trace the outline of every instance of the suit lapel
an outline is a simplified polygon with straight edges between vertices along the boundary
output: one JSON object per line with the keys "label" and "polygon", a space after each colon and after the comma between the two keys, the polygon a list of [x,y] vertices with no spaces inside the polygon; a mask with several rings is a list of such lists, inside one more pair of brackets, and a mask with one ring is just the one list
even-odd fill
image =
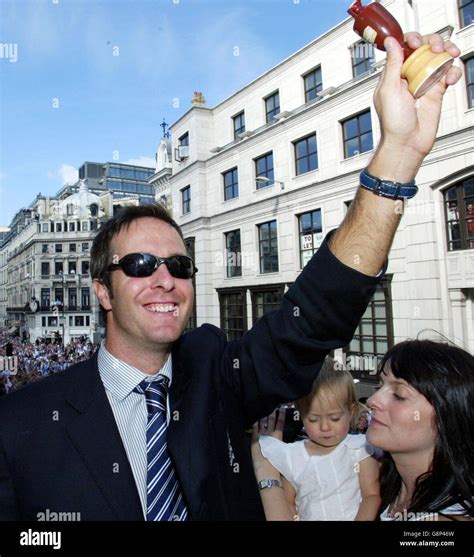
{"label": "suit lapel", "polygon": [[133,475],[114,416],[99,374],[96,353],[80,375],[67,394],[67,401],[79,412],[76,418],[67,428],[68,435],[118,520],[144,520],[141,504]]}
{"label": "suit lapel", "polygon": [[173,377],[169,395],[171,418],[167,434],[167,440],[168,448],[172,456],[178,476],[192,516],[198,519],[204,502],[195,496],[198,477],[195,477],[196,457],[194,453],[193,442],[198,442],[199,438],[193,438],[192,410],[188,394],[188,390],[191,382],[191,365],[180,349],[181,339],[174,344],[172,352]]}

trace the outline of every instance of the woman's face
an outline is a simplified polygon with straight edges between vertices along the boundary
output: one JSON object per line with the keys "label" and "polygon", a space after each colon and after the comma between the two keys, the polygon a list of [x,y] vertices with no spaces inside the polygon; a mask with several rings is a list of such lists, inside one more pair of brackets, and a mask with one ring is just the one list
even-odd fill
{"label": "woman's face", "polygon": [[367,404],[372,411],[372,418],[367,433],[367,439],[370,444],[389,452],[393,455],[399,453],[424,453],[434,450],[437,437],[437,430],[435,424],[435,412],[433,407],[422,394],[404,380],[394,376],[387,364],[380,376],[380,386],[376,393],[368,399]]}

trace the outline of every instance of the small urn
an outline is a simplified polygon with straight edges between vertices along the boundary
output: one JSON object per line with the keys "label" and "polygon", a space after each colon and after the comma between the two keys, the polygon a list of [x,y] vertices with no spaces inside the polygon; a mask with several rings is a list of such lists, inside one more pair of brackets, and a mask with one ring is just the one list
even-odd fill
{"label": "small urn", "polygon": [[390,36],[396,39],[403,49],[405,58],[401,73],[402,77],[408,81],[409,90],[415,98],[419,98],[444,77],[454,62],[453,58],[448,52],[436,53],[432,52],[430,45],[425,45],[415,50],[411,49],[405,41],[402,29],[397,21],[386,8],[376,2],[363,6],[360,0],[356,0],[347,11],[355,20],[354,31],[367,42],[373,44],[380,50],[385,51],[384,44],[385,39]]}

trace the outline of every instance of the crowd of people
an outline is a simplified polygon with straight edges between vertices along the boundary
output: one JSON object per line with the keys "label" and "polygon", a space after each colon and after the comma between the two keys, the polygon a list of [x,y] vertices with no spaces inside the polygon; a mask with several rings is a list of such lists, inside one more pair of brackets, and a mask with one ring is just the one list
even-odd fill
{"label": "crowd of people", "polygon": [[23,340],[17,336],[13,336],[3,330],[0,334],[0,356],[3,364],[0,370],[0,396],[7,394],[31,382],[36,381],[44,377],[64,370],[73,364],[89,358],[96,349],[96,345],[87,337],[74,340],[64,346],[61,342],[51,342],[45,339],[38,339],[33,343]]}

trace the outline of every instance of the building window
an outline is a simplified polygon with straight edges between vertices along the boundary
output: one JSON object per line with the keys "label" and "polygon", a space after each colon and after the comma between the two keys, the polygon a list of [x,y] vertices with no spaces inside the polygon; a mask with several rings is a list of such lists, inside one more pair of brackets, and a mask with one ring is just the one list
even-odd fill
{"label": "building window", "polygon": [[122,182],[122,189],[128,192],[137,193],[137,184],[132,182]]}
{"label": "building window", "polygon": [[82,243],[82,251],[83,253],[88,252],[89,248],[89,244],[86,242],[84,243]]}
{"label": "building window", "polygon": [[239,196],[238,185],[238,170],[239,169],[235,168],[223,173],[224,189],[224,196],[225,200],[233,199]]}
{"label": "building window", "polygon": [[56,327],[58,326],[58,322],[57,317],[48,317],[47,323],[48,321],[48,327]]}
{"label": "building window", "polygon": [[260,273],[265,273],[278,272],[279,268],[278,263],[278,250],[277,227],[276,219],[258,226],[259,232],[259,245],[260,267]]}
{"label": "building window", "polygon": [[50,289],[48,288],[42,288],[41,291],[41,308],[44,312],[44,310],[49,310],[50,308]]}
{"label": "building window", "polygon": [[220,324],[221,328],[227,335],[228,341],[240,339],[247,330],[247,318],[246,293],[245,289],[228,289],[224,290],[218,290],[220,309]]}
{"label": "building window", "polygon": [[369,151],[373,148],[373,143],[371,121],[371,114],[369,110],[341,122],[343,127],[344,155],[347,158]]}
{"label": "building window", "polygon": [[[185,332],[195,329],[197,327],[196,296],[196,275],[194,275],[192,279],[193,288],[194,294],[194,302],[192,311],[185,328]],[[188,256],[195,262],[195,237],[189,237],[185,238],[184,242]]]}
{"label": "building window", "polygon": [[81,274],[84,275],[88,275],[89,273],[89,265],[90,267],[89,261],[82,261],[81,264]]}
{"label": "building window", "polygon": [[273,286],[263,287],[256,289],[251,289],[252,309],[252,321],[254,325],[265,313],[276,310],[280,308],[284,292],[284,285],[271,285]]}
{"label": "building window", "polygon": [[55,301],[58,302],[59,302],[59,305],[61,308],[64,302],[64,292],[63,288],[55,288]]}
{"label": "building window", "polygon": [[344,350],[346,355],[350,357],[350,368],[354,375],[364,379],[378,381],[376,374],[379,363],[386,352],[393,344],[392,309],[390,286],[390,277],[386,276],[378,286],[362,318],[351,342]]}
{"label": "building window", "polygon": [[63,262],[60,262],[56,261],[55,264],[55,275],[59,275],[63,273]]}
{"label": "building window", "polygon": [[474,176],[457,184],[444,191],[445,211],[447,230],[448,251],[451,251],[474,248]]}
{"label": "building window", "polygon": [[460,14],[461,27],[465,27],[469,25],[474,22],[474,0],[458,0],[458,3]]}
{"label": "building window", "polygon": [[83,310],[87,310],[90,309],[90,288],[86,287],[88,288],[82,288],[81,293],[81,306]]}
{"label": "building window", "polygon": [[235,230],[225,234],[226,248],[226,255],[227,277],[238,277],[242,276],[241,257],[241,241],[240,230]]}
{"label": "building window", "polygon": [[98,215],[98,205],[94,203],[90,205],[90,213],[93,217]]}
{"label": "building window", "polygon": [[242,112],[232,118],[233,122],[234,141],[240,139],[238,135],[245,132],[245,114],[243,110]]}
{"label": "building window", "polygon": [[466,69],[467,94],[468,98],[468,108],[474,108],[474,56],[465,61]]}
{"label": "building window", "polygon": [[48,262],[42,262],[41,265],[41,274],[42,278],[47,277],[49,277],[50,273],[50,263]]}
{"label": "building window", "polygon": [[317,98],[319,92],[323,89],[322,80],[322,76],[321,67],[319,67],[302,76],[304,80],[305,96],[305,102],[309,102]]}
{"label": "building window", "polygon": [[75,222],[70,222],[69,225],[69,231],[75,231]]}
{"label": "building window", "polygon": [[298,217],[299,223],[300,255],[300,262],[301,268],[303,268],[320,246],[323,240],[321,217],[321,209],[302,214]]}
{"label": "building window", "polygon": [[74,321],[74,326],[77,327],[83,327],[84,325],[84,316],[75,316]]}
{"label": "building window", "polygon": [[268,186],[272,185],[274,182],[273,154],[273,153],[271,152],[255,159],[256,175],[257,178],[265,177],[270,181],[258,181],[257,179],[256,185],[257,189],[261,189]]}
{"label": "building window", "polygon": [[85,319],[85,323],[88,328],[90,325],[90,316],[86,316]]}
{"label": "building window", "polygon": [[299,175],[314,170],[318,169],[318,159],[317,148],[316,133],[294,142],[295,158],[296,174]]}
{"label": "building window", "polygon": [[57,224],[56,222],[56,232],[61,232],[62,230],[62,223],[58,222]]}
{"label": "building window", "polygon": [[187,186],[181,190],[182,206],[182,213],[183,215],[189,213],[191,209],[191,186],[189,185]]}
{"label": "building window", "polygon": [[49,230],[49,228],[48,223],[43,223],[42,226],[42,231],[43,233],[47,233]]}
{"label": "building window", "polygon": [[46,316],[42,316],[42,327],[46,327]]}
{"label": "building window", "polygon": [[77,270],[77,268],[76,261],[69,261],[68,266],[68,270],[69,274],[76,274]]}
{"label": "building window", "polygon": [[73,310],[77,309],[77,288],[69,288],[68,291],[68,302],[69,310]]}
{"label": "building window", "polygon": [[61,253],[62,251],[62,244],[55,244],[55,252],[57,253]]}
{"label": "building window", "polygon": [[181,136],[178,141],[179,141],[179,146],[189,146],[189,133],[187,132]]}
{"label": "building window", "polygon": [[280,107],[279,92],[277,91],[263,100],[265,100],[266,122],[269,123],[274,121],[276,115],[280,114]]}
{"label": "building window", "polygon": [[86,221],[82,221],[82,231],[88,231],[88,222]]}
{"label": "building window", "polygon": [[70,253],[75,253],[76,251],[76,247],[77,247],[75,243],[70,243],[69,245],[69,249]]}
{"label": "building window", "polygon": [[371,69],[375,63],[375,54],[374,45],[363,41],[362,41],[352,45],[351,50],[352,67],[353,77],[356,78],[363,75]]}
{"label": "building window", "polygon": [[181,136],[178,140],[178,147],[175,151],[175,159],[179,162],[183,161],[189,157],[189,133],[187,132]]}
{"label": "building window", "polygon": [[45,254],[43,253],[48,253],[49,251],[49,245],[47,244],[42,244],[42,253]]}

